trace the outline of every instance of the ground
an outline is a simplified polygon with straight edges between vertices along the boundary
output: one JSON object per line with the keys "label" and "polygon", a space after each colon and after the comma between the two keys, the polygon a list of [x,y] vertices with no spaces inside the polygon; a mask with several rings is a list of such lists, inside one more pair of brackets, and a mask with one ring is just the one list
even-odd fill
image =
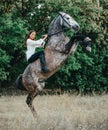
{"label": "ground", "polygon": [[108,95],[89,97],[91,96],[83,96],[85,97],[71,95],[65,94],[61,95],[59,95],[47,96],[49,95],[43,96],[37,96],[37,97],[34,101],[34,105],[37,111],[38,115],[38,120],[34,119],[31,112],[25,103],[26,95],[20,96],[4,96],[0,97],[0,130],[108,130]]}

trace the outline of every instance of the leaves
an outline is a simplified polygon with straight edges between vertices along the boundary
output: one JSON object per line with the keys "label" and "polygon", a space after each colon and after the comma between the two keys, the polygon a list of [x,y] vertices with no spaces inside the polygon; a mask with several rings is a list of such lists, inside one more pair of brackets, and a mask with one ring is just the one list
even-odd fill
{"label": "leaves", "polygon": [[20,18],[12,19],[12,14],[8,13],[8,14],[1,15],[0,20],[0,24],[3,26],[0,26],[0,35],[1,33],[0,40],[0,79],[1,81],[6,80],[8,80],[8,76],[12,77],[11,76],[11,72],[12,73],[10,70],[11,66],[14,70],[15,69],[13,65],[17,63],[17,62],[21,62],[22,61],[18,61],[20,56],[21,58],[23,53],[24,47],[22,44],[24,44],[24,39],[25,35],[24,33],[28,30],[24,29],[24,23]]}
{"label": "leaves", "polygon": [[[88,0],[49,0],[42,0],[35,1],[31,0],[27,1],[15,1],[13,3],[9,3],[12,5],[8,12],[5,12],[6,7],[4,5],[1,1],[1,9],[4,13],[0,17],[0,55],[1,55],[0,60],[0,80],[5,81],[3,80],[8,80],[8,76],[12,80],[14,80],[18,74],[23,72],[26,66],[25,52],[24,39],[25,36],[29,30],[34,29],[37,31],[39,38],[42,34],[47,33],[49,25],[52,20],[57,14],[58,11],[63,11],[69,14],[80,24],[80,28],[79,33],[89,36],[92,40],[92,52],[90,53],[83,48],[80,42],[77,50],[74,55],[70,56],[67,61],[58,72],[49,79],[48,80],[47,86],[52,87],[60,87],[64,89],[75,89],[82,94],[94,91],[104,91],[108,92],[108,34],[108,4],[107,0],[100,0],[96,1]],[[65,34],[71,37],[75,32],[70,31]]]}

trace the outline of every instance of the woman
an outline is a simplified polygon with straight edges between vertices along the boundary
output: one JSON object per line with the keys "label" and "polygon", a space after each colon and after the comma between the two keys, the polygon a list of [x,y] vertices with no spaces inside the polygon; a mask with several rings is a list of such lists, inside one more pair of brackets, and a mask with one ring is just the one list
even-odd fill
{"label": "woman", "polygon": [[28,62],[31,63],[38,59],[39,58],[40,58],[41,68],[42,68],[42,72],[46,73],[50,71],[49,70],[46,66],[45,58],[44,51],[41,51],[35,52],[35,49],[39,47],[43,47],[45,43],[44,41],[46,40],[47,36],[48,35],[43,35],[43,38],[38,40],[35,40],[36,35],[36,31],[35,30],[31,30],[28,35],[27,34],[26,41],[25,42],[27,47],[26,56]]}

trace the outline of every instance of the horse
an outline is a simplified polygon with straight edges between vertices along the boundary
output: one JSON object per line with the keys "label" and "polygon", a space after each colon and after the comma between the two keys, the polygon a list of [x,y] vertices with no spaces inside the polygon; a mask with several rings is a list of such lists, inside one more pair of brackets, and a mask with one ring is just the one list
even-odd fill
{"label": "horse", "polygon": [[78,31],[80,28],[79,24],[68,14],[63,12],[59,12],[57,16],[53,19],[49,26],[48,34],[48,38],[47,43],[45,46],[44,51],[46,60],[46,64],[50,70],[51,71],[47,73],[43,73],[41,70],[40,61],[39,59],[34,62],[29,64],[26,68],[23,73],[19,75],[16,81],[16,85],[19,89],[26,90],[28,93],[28,95],[26,99],[26,102],[32,113],[34,117],[37,117],[37,114],[35,109],[33,105],[33,101],[34,99],[37,95],[39,91],[42,91],[45,86],[45,80],[49,78],[51,76],[58,70],[59,70],[62,65],[63,64],[64,64],[67,58],[72,54],[74,54],[75,51],[79,43],[78,41],[82,41],[86,45],[86,49],[90,51],[91,50],[90,43],[91,39],[88,37],[81,35],[72,36],[70,40],[67,36],[65,36],[63,28],[71,29],[75,31]]}

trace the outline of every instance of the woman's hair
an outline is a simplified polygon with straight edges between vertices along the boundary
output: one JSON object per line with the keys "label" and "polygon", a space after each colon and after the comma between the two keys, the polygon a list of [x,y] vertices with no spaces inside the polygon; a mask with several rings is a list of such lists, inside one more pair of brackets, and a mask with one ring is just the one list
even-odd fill
{"label": "woman's hair", "polygon": [[37,32],[34,30],[30,30],[28,34],[26,35],[25,42],[26,45],[27,39],[31,36],[29,35],[33,32]]}

